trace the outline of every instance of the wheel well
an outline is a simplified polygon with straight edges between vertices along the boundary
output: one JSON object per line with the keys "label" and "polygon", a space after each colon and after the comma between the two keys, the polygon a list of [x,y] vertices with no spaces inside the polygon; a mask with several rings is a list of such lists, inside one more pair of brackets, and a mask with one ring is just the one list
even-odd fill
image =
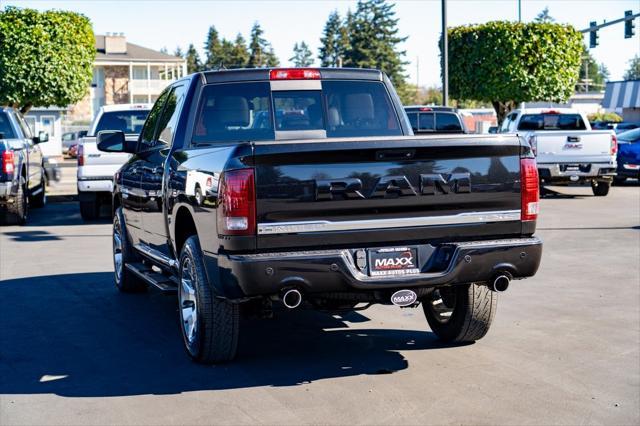
{"label": "wheel well", "polygon": [[117,210],[120,206],[121,204],[121,200],[119,196],[115,196],[114,198],[113,196],[113,206],[112,211],[114,216]]}
{"label": "wheel well", "polygon": [[186,207],[181,207],[176,214],[175,227],[175,237],[176,257],[179,257],[182,248],[186,240],[191,236],[197,234],[195,223],[189,211]]}

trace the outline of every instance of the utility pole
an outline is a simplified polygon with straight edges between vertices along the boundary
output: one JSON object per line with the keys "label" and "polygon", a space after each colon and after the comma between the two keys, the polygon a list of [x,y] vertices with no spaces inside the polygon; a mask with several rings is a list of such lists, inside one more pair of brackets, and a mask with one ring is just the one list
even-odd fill
{"label": "utility pole", "polygon": [[420,87],[419,82],[420,84],[419,75],[419,55],[416,59],[416,100],[418,100],[420,92]]}
{"label": "utility pole", "polygon": [[447,21],[447,15],[446,0],[441,0],[442,8],[442,18],[443,48],[442,63],[443,85],[443,105],[448,106],[449,89],[448,86],[448,44]]}

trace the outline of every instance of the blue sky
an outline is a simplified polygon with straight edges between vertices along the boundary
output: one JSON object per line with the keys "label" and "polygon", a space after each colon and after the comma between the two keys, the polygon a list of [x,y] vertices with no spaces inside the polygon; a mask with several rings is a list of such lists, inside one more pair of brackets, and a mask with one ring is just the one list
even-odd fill
{"label": "blue sky", "polygon": [[[42,0],[0,0],[2,6],[11,5],[41,9],[63,9],[81,12],[90,18],[98,35],[107,32],[124,32],[130,42],[157,49],[166,47],[172,52],[178,44],[184,49],[191,42],[201,51],[209,25],[214,24],[223,37],[234,38],[239,31],[247,38],[252,24],[258,20],[265,31],[265,36],[272,44],[282,64],[287,66],[295,41],[306,41],[316,54],[323,27],[330,12],[337,9],[343,16],[349,8],[355,9],[356,1],[316,0],[225,0],[221,1],[207,0],[83,0],[50,1]],[[418,78],[421,85],[438,85],[440,80],[438,38],[441,30],[440,15],[440,0],[402,0],[394,2],[402,35],[409,37],[403,47],[407,52],[407,73],[414,84]],[[640,0],[522,0],[522,21],[530,21],[547,5],[550,13],[558,22],[571,24],[580,29],[588,27],[590,21],[609,21],[622,17],[625,10],[640,12]],[[640,52],[640,26],[636,18],[636,36],[630,39],[624,39],[622,23],[599,30],[600,45],[592,51],[593,56],[610,70],[612,80],[621,79],[629,59]],[[517,20],[517,0],[448,0],[449,26],[484,22],[492,20]],[[419,74],[417,65],[419,57]]]}

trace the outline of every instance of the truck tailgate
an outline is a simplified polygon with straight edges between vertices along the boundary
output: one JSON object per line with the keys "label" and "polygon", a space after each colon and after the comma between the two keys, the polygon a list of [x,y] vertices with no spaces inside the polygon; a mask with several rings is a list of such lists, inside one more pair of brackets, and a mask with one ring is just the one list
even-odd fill
{"label": "truck tailgate", "polygon": [[520,143],[516,136],[468,137],[428,137],[338,139],[306,141],[255,142],[254,147],[258,235],[257,247],[262,249],[324,245],[382,244],[393,241],[433,241],[445,237],[450,241],[469,236],[482,237],[517,235],[521,233],[520,210]]}
{"label": "truck tailgate", "polygon": [[574,131],[570,132],[562,131],[546,131],[533,133],[536,139],[537,151],[537,162],[541,164],[544,163],[588,163],[601,162],[608,163],[611,159],[611,144],[612,132],[608,131]]}
{"label": "truck tailgate", "polygon": [[[115,173],[123,164],[127,162],[131,155],[124,153],[115,153],[99,151],[97,148],[96,137],[86,137],[82,139],[82,145],[84,160],[84,165],[78,168],[78,178],[83,179],[103,177],[112,177]],[[131,138],[129,135],[127,139]],[[132,138],[137,139],[137,137]]]}

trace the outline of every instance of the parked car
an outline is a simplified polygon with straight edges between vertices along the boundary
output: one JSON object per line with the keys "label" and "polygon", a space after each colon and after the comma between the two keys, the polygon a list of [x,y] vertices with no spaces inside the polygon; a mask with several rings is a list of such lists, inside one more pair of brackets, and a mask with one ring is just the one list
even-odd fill
{"label": "parked car", "polygon": [[96,137],[101,131],[116,130],[124,132],[129,140],[136,141],[151,107],[151,104],[119,104],[101,107],[91,125],[87,136],[83,137],[77,149],[78,166],[77,173],[77,183],[81,216],[85,220],[97,219],[102,204],[110,204],[114,173],[130,158],[130,154],[100,152],[96,146]]}
{"label": "parked car", "polygon": [[590,183],[595,196],[606,196],[615,175],[617,144],[614,132],[607,130],[593,131],[584,115],[576,110],[567,108],[548,109],[537,108],[513,110],[504,120],[500,129],[500,133],[512,133],[517,132],[527,140],[536,156],[539,175],[542,183],[557,185],[565,185],[573,183]]}
{"label": "parked car", "polygon": [[[538,174],[529,144],[514,135],[414,136],[391,82],[381,71],[343,68],[311,69],[292,68],[213,71],[194,74],[171,84],[158,98],[143,127],[139,140],[128,139],[122,130],[98,133],[100,151],[133,154],[115,175],[113,195],[113,256],[116,288],[124,292],[142,291],[149,285],[178,293],[179,323],[187,353],[198,362],[224,362],[235,356],[239,334],[239,313],[267,312],[275,299],[291,310],[305,303],[320,310],[344,312],[377,304],[416,307],[421,303],[432,332],[447,342],[473,342],[488,332],[496,309],[497,292],[506,290],[511,280],[534,276],[541,258],[542,244],[534,235],[538,210]],[[190,193],[198,182],[204,182],[207,191]],[[270,121],[256,120],[263,115],[275,118]],[[280,108],[285,112],[279,117],[272,112]]]}
{"label": "parked car", "polygon": [[616,125],[615,130],[617,134],[621,133],[638,128],[640,127],[640,123],[630,122],[621,122]]}
{"label": "parked car", "polygon": [[72,146],[77,146],[80,141],[80,139],[87,135],[88,131],[86,130],[80,130],[82,131],[67,132],[62,135],[62,150],[63,154],[68,154]]}
{"label": "parked car", "polygon": [[455,108],[436,106],[406,106],[404,108],[412,127],[414,134],[461,134],[466,133],[464,122],[462,117]]}
{"label": "parked car", "polygon": [[617,170],[617,175],[615,179],[615,183],[622,183],[628,178],[640,179],[640,127],[617,135],[618,141]]}
{"label": "parked car", "polygon": [[38,144],[48,142],[48,133],[41,132],[34,138],[29,127],[19,111],[9,107],[0,107],[0,156],[1,160],[0,179],[0,221],[5,224],[25,224],[27,220],[29,207],[43,207],[46,202],[46,182],[44,164],[42,153]]}

